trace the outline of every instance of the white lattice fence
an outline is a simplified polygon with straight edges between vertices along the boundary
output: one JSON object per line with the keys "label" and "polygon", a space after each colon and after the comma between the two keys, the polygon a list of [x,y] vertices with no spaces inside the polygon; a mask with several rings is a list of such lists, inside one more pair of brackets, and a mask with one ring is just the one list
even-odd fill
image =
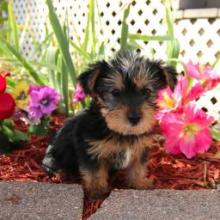
{"label": "white lattice fence", "polygon": [[184,61],[191,59],[195,61],[199,61],[204,64],[210,63],[211,65],[220,55],[220,46],[219,42],[220,38],[220,19],[218,18],[215,19],[211,18],[209,19],[185,19],[176,21],[176,37],[180,40],[181,44],[181,54]]}
{"label": "white lattice fence", "polygon": [[[219,38],[220,34],[220,18],[212,19],[185,19],[176,21],[176,35],[181,43],[181,57],[186,61],[190,59],[204,63],[213,63],[220,54]],[[130,14],[128,18],[129,29],[130,33],[139,33],[149,35],[164,35],[166,32],[166,27],[163,22],[164,14],[164,7],[160,0],[156,0],[152,1],[148,0],[133,0],[131,7]],[[97,19],[97,23],[99,23],[102,28],[102,35],[107,41],[107,49],[114,52],[119,49],[120,35],[120,31],[122,20],[124,6],[131,1],[126,0],[120,1],[98,0],[99,12],[101,19]],[[82,39],[85,29],[86,24],[87,4],[88,1],[84,0],[53,0],[54,6],[59,17],[64,20],[67,11],[69,19],[70,38],[76,40],[76,38]],[[24,24],[26,19],[29,17],[29,27],[38,39],[43,39],[45,33],[45,29],[44,25],[47,17],[47,10],[43,0],[14,0],[15,4],[15,10],[19,23]],[[151,55],[154,50],[156,58],[165,58],[165,44],[158,42],[143,42],[139,41],[144,54]],[[27,39],[23,48],[25,53],[28,54],[32,46],[29,39]]]}
{"label": "white lattice fence", "polygon": [[[219,42],[220,32],[220,18],[216,18],[204,19],[188,19],[176,20],[176,35],[181,44],[181,59],[186,62],[190,59],[194,61],[199,61],[204,64],[209,63],[213,63],[220,54],[220,46]],[[167,32],[163,21],[164,15],[164,8],[163,3],[159,0],[133,0],[131,5],[130,14],[127,21],[130,33],[139,33],[149,35],[163,35]],[[120,35],[120,31],[122,22],[123,10],[127,4],[131,2],[130,0],[97,0],[100,18],[96,15],[97,26],[101,27],[101,37],[106,40],[105,47],[108,55],[119,49]],[[53,3],[60,20],[65,20],[66,14],[68,14],[70,38],[76,42],[82,39],[85,31],[88,0],[54,0]],[[47,18],[47,9],[45,5],[45,0],[14,0],[15,13],[18,19],[19,23],[24,24],[29,17],[29,28],[39,40],[43,40],[45,33],[45,29],[44,25]],[[166,45],[160,42],[152,41],[150,42],[139,42],[141,47],[141,52],[147,56],[151,56],[153,52],[155,58],[166,59]],[[215,90],[210,92],[206,97],[202,97],[199,101],[199,105],[206,108],[213,115],[219,119],[220,103],[220,99],[218,96],[219,90]],[[33,47],[29,36],[26,36],[23,47],[24,54],[30,57],[34,55]],[[215,103],[209,100],[214,97],[216,99]]]}

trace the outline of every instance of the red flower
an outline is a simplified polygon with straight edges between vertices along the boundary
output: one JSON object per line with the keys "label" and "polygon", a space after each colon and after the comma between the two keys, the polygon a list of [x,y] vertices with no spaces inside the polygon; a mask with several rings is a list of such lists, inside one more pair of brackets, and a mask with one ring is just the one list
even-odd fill
{"label": "red flower", "polygon": [[3,93],[5,91],[6,87],[6,83],[5,76],[4,78],[1,74],[0,77],[0,93]]}
{"label": "red flower", "polygon": [[11,95],[7,93],[0,93],[0,120],[1,120],[11,117],[13,115],[15,108],[15,102]]}
{"label": "red flower", "polygon": [[4,76],[1,75],[2,73],[0,75],[0,120],[2,120],[11,117],[13,115],[15,108],[15,102],[13,98],[10,94],[6,93],[4,93],[6,88],[7,83],[5,77],[9,75],[8,71],[6,74],[5,72]]}

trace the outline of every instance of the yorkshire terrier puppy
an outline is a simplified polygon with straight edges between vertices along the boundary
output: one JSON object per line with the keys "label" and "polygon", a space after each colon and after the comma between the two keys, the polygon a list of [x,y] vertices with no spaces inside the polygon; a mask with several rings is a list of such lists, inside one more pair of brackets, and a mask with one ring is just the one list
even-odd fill
{"label": "yorkshire terrier puppy", "polygon": [[109,187],[108,182],[109,172],[113,170],[126,169],[128,186],[138,189],[147,189],[150,183],[146,177],[146,155],[147,149],[152,145],[152,132],[156,122],[154,115],[157,108],[155,103],[158,91],[166,87],[167,85],[173,88],[176,82],[176,71],[171,67],[166,65],[161,61],[151,61],[131,52],[119,52],[116,57],[108,62],[104,61],[98,62],[90,66],[88,70],[83,73],[79,76],[79,82],[86,94],[90,95],[94,98],[89,107],[71,119],[60,129],[47,150],[43,163],[45,170],[51,173],[55,172],[59,170],[71,173],[78,172],[81,176],[84,189],[90,198],[101,198],[105,196],[109,193]]}

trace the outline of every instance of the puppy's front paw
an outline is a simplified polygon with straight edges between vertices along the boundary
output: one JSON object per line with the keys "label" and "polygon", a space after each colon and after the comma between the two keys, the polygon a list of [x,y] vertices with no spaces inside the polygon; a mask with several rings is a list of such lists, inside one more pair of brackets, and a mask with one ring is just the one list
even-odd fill
{"label": "puppy's front paw", "polygon": [[91,189],[88,191],[85,190],[86,196],[87,196],[89,200],[98,200],[98,199],[102,200],[109,196],[110,192],[111,192],[109,188],[94,188],[96,189]]}
{"label": "puppy's front paw", "polygon": [[146,178],[142,178],[144,179],[138,179],[140,180],[137,179],[130,182],[130,186],[133,188],[138,189],[153,189],[154,187],[153,180]]}

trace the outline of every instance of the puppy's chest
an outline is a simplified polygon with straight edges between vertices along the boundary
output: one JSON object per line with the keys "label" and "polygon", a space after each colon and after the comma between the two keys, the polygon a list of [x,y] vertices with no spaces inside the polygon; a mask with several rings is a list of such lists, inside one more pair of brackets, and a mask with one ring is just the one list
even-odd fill
{"label": "puppy's chest", "polygon": [[120,152],[114,153],[109,155],[109,157],[107,159],[110,165],[113,169],[123,169],[127,167],[131,164],[134,159],[134,156],[132,150],[128,148],[129,149],[123,150]]}
{"label": "puppy's chest", "polygon": [[92,140],[88,141],[90,148],[87,150],[90,155],[99,159],[104,159],[108,160],[111,165],[116,169],[122,169],[127,167],[135,160],[140,158],[143,152],[146,147],[150,147],[152,143],[152,138],[150,138],[146,136],[138,138],[137,138],[133,140],[123,139],[119,139],[112,137],[108,137],[102,140]]}

